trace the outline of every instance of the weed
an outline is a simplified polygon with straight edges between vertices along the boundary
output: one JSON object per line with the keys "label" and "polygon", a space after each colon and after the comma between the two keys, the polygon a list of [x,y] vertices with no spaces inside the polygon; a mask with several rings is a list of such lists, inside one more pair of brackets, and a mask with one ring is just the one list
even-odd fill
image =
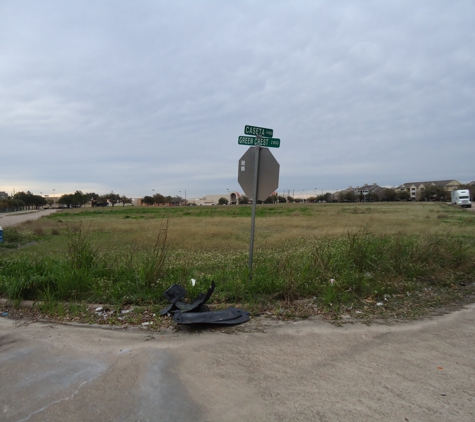
{"label": "weed", "polygon": [[4,242],[0,243],[0,247],[11,248],[15,248],[22,244],[24,244],[34,240],[34,238],[31,232],[27,231],[20,230],[18,226],[10,226],[3,229],[3,234]]}
{"label": "weed", "polygon": [[165,219],[159,229],[155,242],[151,251],[145,254],[142,259],[142,262],[139,268],[139,276],[140,280],[146,287],[151,288],[154,282],[156,282],[162,274],[163,269],[166,256],[167,247],[168,223],[168,219]]}
{"label": "weed", "polygon": [[35,236],[44,236],[45,234],[45,233],[42,227],[36,227],[32,230]]}
{"label": "weed", "polygon": [[97,256],[97,249],[93,247],[87,233],[82,231],[82,225],[81,223],[77,226],[68,226],[67,237],[68,235],[68,258],[71,260],[72,268],[78,270],[91,268],[95,263]]}

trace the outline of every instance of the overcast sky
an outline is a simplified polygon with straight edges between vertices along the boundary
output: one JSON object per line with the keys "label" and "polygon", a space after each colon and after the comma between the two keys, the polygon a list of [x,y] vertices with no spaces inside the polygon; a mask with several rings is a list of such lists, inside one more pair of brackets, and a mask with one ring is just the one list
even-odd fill
{"label": "overcast sky", "polygon": [[246,124],[273,129],[281,145],[270,150],[280,164],[279,192],[291,190],[297,195],[372,183],[390,187],[413,181],[455,179],[465,183],[475,180],[475,2],[471,0],[324,1],[236,0],[165,1],[155,0],[128,1],[0,0],[0,191],[29,190],[36,194],[85,192],[114,193],[135,197],[159,193],[194,197],[242,190],[237,181],[239,159],[249,147],[237,144]]}

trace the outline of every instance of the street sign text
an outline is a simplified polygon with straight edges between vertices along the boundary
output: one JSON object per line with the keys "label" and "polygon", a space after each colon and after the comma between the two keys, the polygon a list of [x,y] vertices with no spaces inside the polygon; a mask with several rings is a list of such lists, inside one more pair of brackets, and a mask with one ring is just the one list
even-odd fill
{"label": "street sign text", "polygon": [[246,125],[244,131],[245,135],[252,135],[261,136],[265,137],[272,138],[273,134],[273,129],[272,129],[257,127]]}
{"label": "street sign text", "polygon": [[238,139],[238,144],[243,145],[248,145],[252,146],[257,145],[264,147],[270,147],[279,148],[280,146],[280,139],[278,138],[262,138],[246,136],[239,136]]}

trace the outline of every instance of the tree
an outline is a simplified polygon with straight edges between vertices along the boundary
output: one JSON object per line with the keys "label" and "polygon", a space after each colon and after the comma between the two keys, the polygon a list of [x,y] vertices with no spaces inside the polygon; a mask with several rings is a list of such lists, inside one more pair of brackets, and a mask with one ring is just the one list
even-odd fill
{"label": "tree", "polygon": [[243,196],[240,196],[238,200],[239,204],[249,204],[249,198],[245,195],[241,195]]}
{"label": "tree", "polygon": [[183,200],[183,198],[182,197],[177,195],[178,196],[172,197],[170,202],[174,205],[180,205]]}
{"label": "tree", "polygon": [[46,199],[43,197],[38,195],[34,195],[33,193],[29,191],[25,192],[21,191],[21,192],[16,193],[13,198],[22,201],[24,204],[28,209],[32,208],[32,207],[37,209],[41,206],[43,206],[47,204]]}
{"label": "tree", "polygon": [[86,194],[82,193],[82,191],[76,190],[76,191],[73,195],[73,204],[74,206],[78,206],[80,207],[86,204],[89,200],[89,196]]}
{"label": "tree", "polygon": [[21,200],[20,199],[8,198],[4,198],[0,200],[0,210],[3,212],[7,212],[18,211],[23,210],[26,204]]}
{"label": "tree", "polygon": [[158,193],[154,195],[153,198],[154,203],[158,205],[160,204],[164,204],[166,203],[166,199],[162,194]]}
{"label": "tree", "polygon": [[433,199],[439,201],[446,201],[451,200],[451,195],[444,187],[440,186],[434,186],[434,194]]}
{"label": "tree", "polygon": [[65,194],[61,196],[58,201],[58,204],[68,206],[66,207],[71,207],[74,199],[72,194]]}
{"label": "tree", "polygon": [[108,200],[111,204],[113,207],[116,203],[120,202],[120,195],[116,194],[112,191],[110,193],[102,196],[101,198],[105,200]]}
{"label": "tree", "polygon": [[121,195],[119,203],[120,201],[124,207],[126,203],[130,203],[130,204],[132,203],[132,199],[125,196],[125,195]]}
{"label": "tree", "polygon": [[228,205],[229,202],[228,199],[227,199],[223,197],[221,197],[220,199],[219,197],[218,204],[221,205]]}
{"label": "tree", "polygon": [[344,200],[348,202],[354,202],[355,200],[355,195],[354,191],[347,191],[344,195]]}
{"label": "tree", "polygon": [[390,188],[387,188],[386,190],[385,188],[383,200],[388,201],[392,201],[390,202],[396,201],[397,197],[397,194],[395,190]]}
{"label": "tree", "polygon": [[154,203],[154,201],[153,197],[149,196],[144,196],[143,200],[142,198],[142,203],[148,205],[153,205]]}
{"label": "tree", "polygon": [[379,197],[377,196],[375,192],[369,192],[366,196],[366,201],[372,202],[376,202],[379,201]]}
{"label": "tree", "polygon": [[62,205],[65,205],[70,208],[73,207],[80,207],[87,203],[89,199],[88,195],[84,194],[80,191],[77,191],[73,194],[68,194],[62,195],[59,199],[58,203]]}
{"label": "tree", "polygon": [[91,202],[91,206],[94,207],[97,203],[97,199],[101,196],[94,192],[88,192],[84,194],[87,199],[87,200]]}
{"label": "tree", "polygon": [[397,192],[397,199],[400,201],[408,201],[410,198],[410,193],[405,190],[401,190]]}
{"label": "tree", "polygon": [[278,195],[276,194],[270,196],[264,200],[264,203],[269,204],[273,204],[277,202],[278,200]]}

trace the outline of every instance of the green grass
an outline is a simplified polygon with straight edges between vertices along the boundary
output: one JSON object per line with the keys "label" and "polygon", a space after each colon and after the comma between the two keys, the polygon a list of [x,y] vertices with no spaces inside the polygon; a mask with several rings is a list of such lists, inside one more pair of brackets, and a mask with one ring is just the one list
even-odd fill
{"label": "green grass", "polygon": [[[245,303],[249,305],[279,301],[289,304],[298,299],[311,298],[320,308],[337,312],[344,309],[394,300],[406,301],[416,293],[431,291],[457,292],[461,283],[471,284],[475,271],[475,214],[440,204],[361,204],[283,205],[258,206],[253,276],[249,278],[248,261],[250,212],[250,207],[178,207],[162,208],[118,207],[102,210],[76,210],[54,214],[40,221],[22,225],[5,233],[5,238],[12,247],[0,249],[0,295],[15,300],[23,299],[42,300],[55,304],[64,301],[118,304],[155,304],[163,302],[163,292],[174,283],[184,284],[191,297],[207,289],[213,279],[218,286],[213,298],[217,303]],[[199,282],[193,287],[190,282],[191,277]]]}

